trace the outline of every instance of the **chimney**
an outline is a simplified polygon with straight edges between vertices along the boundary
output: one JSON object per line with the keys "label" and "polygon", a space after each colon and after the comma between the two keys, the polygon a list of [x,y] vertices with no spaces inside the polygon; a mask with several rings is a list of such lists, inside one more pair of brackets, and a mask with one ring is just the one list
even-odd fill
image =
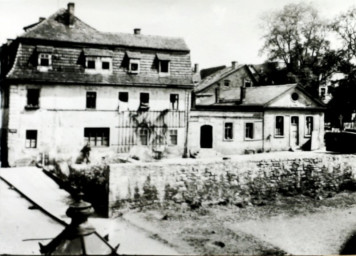
{"label": "chimney", "polygon": [[194,73],[198,73],[199,71],[199,64],[195,63],[194,66]]}
{"label": "chimney", "polygon": [[14,40],[15,39],[7,39],[7,45],[9,46]]}
{"label": "chimney", "polygon": [[41,22],[45,20],[47,18],[41,17],[39,17],[39,22]]}
{"label": "chimney", "polygon": [[141,33],[141,29],[139,28],[135,28],[134,31],[134,35],[140,35]]}
{"label": "chimney", "polygon": [[69,2],[67,6],[68,18],[68,25],[70,26],[74,25],[74,18],[75,4],[71,2],[70,3]]}
{"label": "chimney", "polygon": [[231,64],[232,64],[232,68],[236,68],[237,66],[237,62],[236,61],[232,61]]}
{"label": "chimney", "polygon": [[240,103],[243,103],[245,101],[246,91],[246,87],[245,86],[241,86],[240,99]]}

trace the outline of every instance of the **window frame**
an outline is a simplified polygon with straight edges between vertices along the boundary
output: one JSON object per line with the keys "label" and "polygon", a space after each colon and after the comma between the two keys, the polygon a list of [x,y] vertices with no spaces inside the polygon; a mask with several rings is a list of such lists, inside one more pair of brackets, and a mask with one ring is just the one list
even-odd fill
{"label": "window frame", "polygon": [[[37,148],[38,142],[38,130],[26,130],[25,139],[25,148],[29,149],[32,148]],[[29,138],[30,132],[33,132],[35,136],[33,137],[35,138]],[[34,142],[34,146],[33,144]]]}
{"label": "window frame", "polygon": [[[224,128],[223,141],[233,141],[234,139],[234,123],[231,121],[226,121],[228,122],[224,122]],[[231,134],[231,138],[227,138],[228,133],[227,132],[227,127],[228,129],[227,125],[230,124],[231,124],[230,132]]]}
{"label": "window frame", "polygon": [[[159,60],[159,70],[158,70],[160,75],[169,75],[171,70],[171,65],[170,60]],[[162,71],[163,64],[167,64],[167,70],[166,72]]]}
{"label": "window frame", "polygon": [[[143,128],[139,129],[139,135],[140,141],[140,145],[144,146],[148,146],[149,144],[149,132],[148,128]],[[145,139],[146,143],[142,143],[143,141],[142,139],[144,135],[145,137]]]}
{"label": "window frame", "polygon": [[[140,59],[129,59],[129,63],[128,72],[132,74],[139,74],[140,72]],[[132,70],[132,64],[137,64],[137,70]]]}
{"label": "window frame", "polygon": [[[40,89],[38,88],[27,88],[26,103],[25,109],[28,110],[35,110],[40,108]],[[30,102],[34,99],[30,95],[31,93],[29,92],[35,92],[33,91],[37,91],[37,95],[36,97],[37,99],[33,101],[37,101],[37,104],[32,104],[36,102]],[[31,98],[32,98],[32,100],[30,100]]]}
{"label": "window frame", "polygon": [[231,81],[229,80],[224,80],[224,87],[230,87],[231,83]]}
{"label": "window frame", "polygon": [[[279,138],[284,138],[285,134],[285,118],[286,117],[278,115],[280,116],[275,116],[274,134],[274,137]],[[282,131],[281,133],[277,133],[278,129],[277,125],[278,125],[277,119],[279,118],[282,118],[282,123],[281,121],[282,127]]]}
{"label": "window frame", "polygon": [[[305,126],[304,131],[305,131],[304,134],[305,137],[311,137],[312,135],[313,130],[314,132],[314,116],[307,115],[309,116],[305,116],[305,124],[304,128]],[[311,118],[311,128],[310,133],[308,133],[309,129],[308,128],[308,118]]]}
{"label": "window frame", "polygon": [[[177,93],[174,93],[170,94],[170,109],[176,111],[180,110],[179,109],[179,94]],[[174,96],[175,98],[174,103],[172,100]]]}
{"label": "window frame", "polygon": [[[52,55],[51,53],[41,52],[39,54],[38,52],[37,66],[37,70],[43,72],[47,71],[52,69]],[[42,60],[48,60],[48,65],[42,65]]]}
{"label": "window frame", "polygon": [[[172,146],[177,146],[178,144],[178,129],[169,129],[169,144],[167,145]],[[175,139],[173,140],[172,139],[172,137],[175,137]],[[172,143],[172,141],[174,141],[176,142],[174,143]]]}
{"label": "window frame", "polygon": [[[244,140],[249,140],[247,141],[256,140],[255,131],[255,122],[245,122],[244,125]],[[251,130],[250,132],[252,136],[250,137],[246,136],[248,135],[247,129],[249,124],[250,126],[251,124]]]}
{"label": "window frame", "polygon": [[[129,101],[129,92],[125,91],[120,91],[118,94],[118,98],[119,102],[128,103]],[[125,101],[120,99],[120,95],[127,95],[123,97],[125,97],[128,99]]]}
{"label": "window frame", "polygon": [[[244,80],[244,87],[246,88],[253,87],[253,84],[251,80],[245,79]],[[248,83],[249,85],[250,86],[247,85]]]}
{"label": "window frame", "polygon": [[[110,128],[106,127],[84,127],[84,142],[87,143],[89,142],[91,147],[101,148],[110,146]],[[101,145],[98,145],[99,143],[100,140],[100,144]],[[103,136],[97,136],[99,135],[101,135]],[[106,135],[107,136],[104,136],[102,135]],[[102,138],[99,140],[100,139],[97,138]],[[94,142],[94,144],[91,143]],[[95,136],[90,136],[93,135]]]}
{"label": "window frame", "polygon": [[[95,91],[86,91],[86,109],[89,110],[96,109],[97,105],[96,102],[97,104],[96,100],[97,102],[97,92]],[[89,106],[90,100],[93,97],[89,97],[89,93],[90,94],[94,95],[94,102],[93,106]]]}

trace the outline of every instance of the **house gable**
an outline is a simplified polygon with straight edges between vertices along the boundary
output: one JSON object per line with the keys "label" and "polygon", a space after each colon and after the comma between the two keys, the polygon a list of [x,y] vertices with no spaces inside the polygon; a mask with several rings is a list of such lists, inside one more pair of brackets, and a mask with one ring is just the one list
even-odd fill
{"label": "house gable", "polygon": [[312,98],[308,95],[302,90],[298,87],[294,87],[273,99],[265,105],[265,107],[269,107],[292,108],[313,108],[324,107],[319,102]]}
{"label": "house gable", "polygon": [[234,70],[230,67],[219,71],[207,78],[205,78],[209,81],[202,81],[202,86],[198,86],[198,90],[196,90],[196,104],[201,105],[208,105],[213,104],[219,102],[232,102],[240,100],[241,91],[241,87],[247,84],[251,86],[255,85],[254,81],[251,77],[249,73],[245,68],[245,66],[241,66]]}

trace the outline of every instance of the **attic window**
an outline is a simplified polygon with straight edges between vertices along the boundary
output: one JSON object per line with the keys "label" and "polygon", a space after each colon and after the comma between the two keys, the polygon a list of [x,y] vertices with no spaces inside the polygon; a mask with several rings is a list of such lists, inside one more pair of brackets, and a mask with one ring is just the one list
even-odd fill
{"label": "attic window", "polygon": [[102,61],[102,69],[105,70],[109,70],[110,68],[110,62],[106,61]]}
{"label": "attic window", "polygon": [[292,93],[291,97],[293,101],[297,101],[299,98],[299,97],[298,93]]}
{"label": "attic window", "polygon": [[51,69],[52,63],[52,55],[48,53],[39,53],[38,56],[38,70],[41,71],[49,71],[47,70]]}
{"label": "attic window", "polygon": [[229,87],[230,85],[230,81],[229,80],[225,80],[224,82],[224,86]]}
{"label": "attic window", "polygon": [[247,87],[252,87],[252,82],[249,80],[245,80],[244,82],[244,86]]}
{"label": "attic window", "polygon": [[140,71],[140,60],[138,59],[130,59],[129,66],[129,72],[134,74],[138,74]]}
{"label": "attic window", "polygon": [[158,70],[160,74],[165,75],[169,74],[170,72],[170,62],[171,58],[170,55],[166,54],[157,53],[157,58],[159,63],[158,64]]}
{"label": "attic window", "polygon": [[95,58],[91,58],[89,57],[87,58],[86,59],[86,68],[89,69],[95,69]]}

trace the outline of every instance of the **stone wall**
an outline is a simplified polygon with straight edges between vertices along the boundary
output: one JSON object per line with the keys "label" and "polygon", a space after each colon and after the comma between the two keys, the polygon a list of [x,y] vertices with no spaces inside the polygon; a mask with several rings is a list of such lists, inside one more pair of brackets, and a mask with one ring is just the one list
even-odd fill
{"label": "stone wall", "polygon": [[340,191],[346,183],[350,181],[354,182],[356,173],[356,156],[348,155],[334,155],[310,153],[304,154],[284,153],[286,154],[265,154],[240,157],[228,160],[200,160],[183,159],[179,162],[173,163],[120,164],[110,165],[109,192],[109,211],[111,216],[114,207],[122,207],[126,201],[132,202],[139,200],[162,202],[171,201],[177,203],[187,202],[197,197],[202,201],[228,201],[235,204],[243,203],[244,199],[257,205],[263,203],[265,199],[269,199],[279,193],[283,195],[292,195],[299,193],[318,198],[329,196]]}

